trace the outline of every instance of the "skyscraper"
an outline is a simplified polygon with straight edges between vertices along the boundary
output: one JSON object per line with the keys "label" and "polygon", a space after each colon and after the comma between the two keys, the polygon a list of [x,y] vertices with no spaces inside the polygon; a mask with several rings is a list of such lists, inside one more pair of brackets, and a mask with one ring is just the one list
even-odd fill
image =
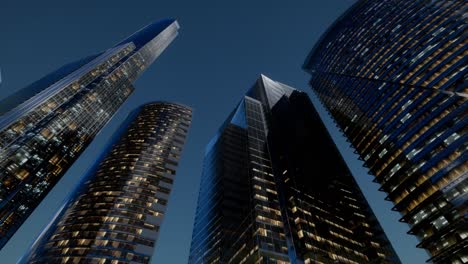
{"label": "skyscraper", "polygon": [[87,146],[98,132],[110,119],[135,88],[131,85],[140,75],[161,53],[177,35],[178,25],[175,20],[161,20],[142,29],[108,50],[64,66],[20,91],[0,101],[0,247],[1,249]]}
{"label": "skyscraper", "polygon": [[411,225],[408,233],[416,235],[420,240],[418,247],[425,248],[432,256],[430,261],[437,263],[468,263],[467,195],[468,191],[466,142],[467,88],[466,84],[467,64],[466,14],[468,7],[466,1],[421,1],[388,0],[368,1],[359,1],[332,25],[312,50],[304,65],[304,69],[312,75],[310,86],[325,105],[379,184],[381,190],[389,194],[386,199],[394,202],[393,210],[401,212],[401,221]]}
{"label": "skyscraper", "polygon": [[206,148],[205,157],[190,253],[189,263],[399,263],[399,260],[357,185],[306,94],[262,75],[230,115]]}
{"label": "skyscraper", "polygon": [[122,125],[111,141],[116,143],[105,151],[106,156],[83,177],[83,183],[67,200],[63,207],[64,208],[38,239],[32,249],[22,261],[24,263],[149,263],[157,240],[176,172],[176,170],[191,120],[191,110],[187,107],[171,103],[151,103],[143,106],[133,112]]}

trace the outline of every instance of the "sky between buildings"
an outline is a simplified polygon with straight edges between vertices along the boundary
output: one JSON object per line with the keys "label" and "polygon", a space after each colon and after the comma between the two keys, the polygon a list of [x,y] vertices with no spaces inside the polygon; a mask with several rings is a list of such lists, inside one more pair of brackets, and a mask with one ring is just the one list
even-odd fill
{"label": "sky between buildings", "polygon": [[[246,91],[250,88],[261,72],[273,79],[312,94],[307,84],[309,76],[301,70],[302,64],[311,48],[328,26],[355,1],[349,0],[310,1],[253,0],[221,1],[217,0],[153,1],[94,0],[66,1],[52,0],[34,1],[0,0],[0,67],[2,71],[3,82],[0,87],[0,99],[31,83],[64,64],[108,48],[152,21],[170,17],[177,18],[181,26],[180,35],[136,83],[136,91],[101,132],[78,160],[0,253],[0,263],[14,263],[24,252],[61,205],[63,200],[82,174],[93,162],[112,133],[130,111],[145,102],[163,100],[183,103],[194,108],[194,117],[180,164],[152,263],[187,263],[200,179],[204,147]],[[385,194],[377,191],[378,187],[363,168],[347,142],[342,137],[328,115],[316,100],[312,98],[331,133],[403,263],[423,263],[428,257],[424,251],[415,247],[417,240],[406,233],[408,226],[398,222],[399,214],[390,210],[392,206],[390,202],[384,201]]]}

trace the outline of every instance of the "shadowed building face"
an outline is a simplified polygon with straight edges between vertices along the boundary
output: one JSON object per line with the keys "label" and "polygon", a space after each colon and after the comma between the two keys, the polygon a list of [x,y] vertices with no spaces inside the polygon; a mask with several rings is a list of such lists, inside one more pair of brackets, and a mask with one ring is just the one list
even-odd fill
{"label": "shadowed building face", "polygon": [[26,263],[148,263],[153,253],[174,180],[176,170],[191,120],[191,109],[180,105],[169,103],[152,103],[143,106],[131,114],[114,136],[115,144],[107,150],[105,158],[93,167],[83,179],[82,185],[70,197],[54,221],[43,233],[36,242],[31,251],[21,262]]}
{"label": "shadowed building face", "polygon": [[307,95],[286,85],[274,81],[262,75],[228,118],[217,134],[207,146],[192,240],[189,263],[379,263],[401,263],[336,148]]}
{"label": "shadowed building face", "polygon": [[2,248],[52,188],[71,166],[104,125],[110,120],[113,115],[134,90],[133,83],[173,40],[177,36],[178,24],[173,20],[163,20],[147,26],[116,46],[103,52],[64,66],[40,80],[14,94],[0,102],[0,248]]}
{"label": "shadowed building face", "polygon": [[344,15],[333,24],[313,49],[304,65],[304,69],[312,75],[310,85],[333,116],[335,120],[381,186],[380,190],[388,193],[387,199],[395,204],[393,210],[401,212],[401,221],[411,225],[408,233],[417,235],[420,240],[418,246],[426,249],[432,256],[431,261],[438,263],[468,263],[468,236],[466,206],[468,191],[466,141],[467,111],[468,107],[466,77],[468,71],[467,64],[466,13],[468,7],[466,1],[429,1],[379,0],[375,1],[359,1]]}

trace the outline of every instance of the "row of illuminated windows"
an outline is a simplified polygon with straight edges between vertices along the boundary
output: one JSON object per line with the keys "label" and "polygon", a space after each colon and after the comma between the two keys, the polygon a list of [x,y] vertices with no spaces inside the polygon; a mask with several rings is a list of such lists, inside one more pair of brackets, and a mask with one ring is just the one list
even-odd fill
{"label": "row of illuminated windows", "polygon": [[[351,238],[338,233],[334,232],[330,230],[329,233],[336,237],[338,237],[351,243],[359,246],[364,247],[364,244],[357,241]],[[375,242],[371,242],[372,245],[376,247],[377,247],[381,246],[379,244]],[[375,244],[372,244],[373,243]]]}
{"label": "row of illuminated windows", "polygon": [[94,231],[84,230],[79,231],[69,232],[57,232],[48,240],[51,241],[60,242],[60,241],[73,239],[73,237],[80,238],[93,238],[97,240],[108,240],[112,241],[113,240],[126,241],[130,243],[139,244],[151,247],[153,247],[155,243],[154,239],[150,239],[139,236],[132,234],[125,233],[112,231],[106,231],[98,230]]}
{"label": "row of illuminated windows", "polygon": [[[430,25],[432,25],[432,29],[431,30],[437,29],[442,22],[436,23],[438,24],[433,23],[435,20],[440,18],[440,16],[437,16],[433,18],[431,22],[425,23],[420,23],[420,25],[424,25],[423,27],[419,29],[416,33],[411,33],[411,30],[406,34],[401,38],[399,39],[403,39],[406,41],[402,44],[404,45],[412,38],[406,38],[406,35],[412,34],[410,35],[413,36],[415,35],[413,34],[418,34],[418,32],[425,30],[427,31],[426,27],[427,27]],[[421,45],[420,46],[424,45],[417,41],[413,41],[409,43],[410,46],[405,48],[405,50],[408,50],[413,46],[417,44]],[[387,52],[392,49],[386,49]],[[389,57],[384,54],[383,57]],[[418,27],[413,27],[413,31],[416,28]],[[449,17],[444,17],[444,19],[447,19]],[[449,12],[447,9],[445,12]],[[395,43],[399,43],[397,42],[392,42]],[[402,48],[402,45],[399,47]],[[420,52],[419,55],[421,55],[422,56]],[[393,52],[394,54],[396,53],[394,52]],[[429,44],[424,44],[427,45]]]}
{"label": "row of illuminated windows", "polygon": [[[50,168],[46,172],[49,176],[48,181],[54,181],[49,177],[51,176],[55,177],[64,171],[64,167],[56,166],[54,168]],[[17,169],[24,171],[24,168],[28,167],[28,169],[33,162],[36,167],[44,165],[40,162],[35,162],[43,159],[35,159],[28,163],[22,162],[22,167]],[[80,151],[83,144],[87,144],[86,143],[87,138],[78,144],[74,141],[70,143],[75,145],[69,145],[72,151]],[[62,120],[59,118],[54,120],[56,121],[49,127],[55,127],[51,131],[57,132],[57,129],[61,129],[67,125],[65,123],[64,126],[56,122]],[[30,191],[34,191],[34,193],[27,194],[32,196],[38,197],[38,193],[42,193],[46,188],[39,188],[35,187],[30,189]],[[35,143],[30,140],[24,147],[19,149],[19,151],[27,149],[27,145]],[[63,141],[54,137],[50,140],[60,144]],[[37,184],[41,184],[41,181],[32,180],[31,184],[35,185]],[[54,145],[55,151],[59,151],[61,152],[59,145]],[[68,159],[73,156],[71,151],[64,159]],[[44,175],[40,171],[35,175],[37,176],[40,174]],[[23,175],[25,172],[20,172],[19,176]],[[54,150],[50,149],[51,145],[47,151],[54,151]],[[26,198],[26,194],[25,196],[23,191],[23,198]],[[37,138],[35,137],[31,139],[34,141]],[[52,161],[53,164],[57,162]],[[22,177],[25,178],[26,176]],[[36,157],[36,155],[33,156]],[[54,157],[51,158],[54,159]]]}
{"label": "row of illuminated windows", "polygon": [[[256,217],[256,221],[260,221],[260,222],[275,226],[282,227],[283,225],[282,221],[279,221],[281,220],[280,216],[274,215],[270,215],[270,217],[268,217],[264,216],[259,213]],[[276,217],[274,218],[280,219],[278,220],[272,219],[271,217]]]}
{"label": "row of illuminated windows", "polygon": [[[464,194],[468,193],[468,184],[459,184],[462,186],[458,186],[450,191],[440,199],[439,203],[439,208],[437,208],[432,204],[428,206],[424,209],[418,212],[413,218],[415,223],[421,222],[425,219],[431,218],[436,215],[438,211],[437,209],[441,210],[447,203],[445,199],[449,200],[454,199],[457,197],[463,197]],[[448,225],[455,224],[458,220],[459,214],[456,210],[451,212],[432,220],[421,227],[420,235],[424,238],[427,238],[437,233],[437,231]]]}
{"label": "row of illuminated windows", "polygon": [[[393,199],[395,203],[398,203],[405,198],[417,188],[427,181],[431,176],[439,171],[444,168],[448,166],[456,159],[462,155],[461,152],[454,152],[445,159],[436,164],[426,173],[420,176],[419,176],[417,180],[413,181],[413,184],[408,184],[407,182],[408,187],[402,189],[401,193]],[[467,166],[463,164],[451,169],[447,174],[437,181],[438,189],[439,189],[448,184],[462,175],[466,169]]]}
{"label": "row of illuminated windows", "polygon": [[61,224],[90,223],[92,222],[97,223],[117,223],[122,224],[129,225],[133,227],[141,227],[152,230],[157,230],[159,227],[155,225],[151,224],[144,220],[142,220],[142,214],[129,215],[124,217],[120,216],[111,216],[115,214],[111,213],[110,216],[89,216],[73,218],[69,217],[65,218],[65,220],[61,221]]}
{"label": "row of illuminated windows", "polygon": [[[460,243],[460,239],[457,239],[457,237],[453,235],[446,235],[435,241],[430,245],[429,244],[428,249],[432,256],[435,256],[441,253],[448,248],[457,244]],[[462,237],[466,238],[466,233],[464,233]]]}
{"label": "row of illuminated windows", "polygon": [[[70,224],[64,225],[60,225],[56,231],[55,234],[61,233],[65,233],[70,234],[74,237],[80,236],[80,233],[87,230],[92,231],[104,230],[109,231],[124,232],[129,234],[140,235],[142,234],[143,229],[147,229],[142,227],[128,226],[124,225],[108,223],[93,223],[88,223]],[[154,230],[158,231],[160,227],[156,226]]]}
{"label": "row of illuminated windows", "polygon": [[[108,64],[108,61],[105,61],[98,66],[93,70],[92,70],[73,83],[66,87],[37,107],[34,111],[30,112],[25,116],[21,117],[18,121],[14,123],[7,129],[4,131],[15,131],[15,135],[18,136],[24,132],[26,127],[24,124],[28,124],[27,128],[30,128],[39,121],[58,107],[73,97],[78,89],[85,86],[91,82],[95,78],[90,76],[103,65],[106,64],[106,69],[113,66],[115,64]],[[128,52],[125,49],[114,56],[124,57]],[[0,139],[4,136],[0,135]]]}
{"label": "row of illuminated windows", "polygon": [[[422,23],[419,25],[425,25],[426,27],[432,23]],[[417,28],[419,27],[413,27],[413,29]],[[373,34],[373,36],[377,35],[379,34]],[[392,50],[389,48],[387,49],[385,50]],[[423,28],[419,30],[424,30],[424,28]],[[417,34],[413,32],[413,34],[411,35]],[[395,16],[393,17],[397,17],[399,16]],[[447,18],[445,17],[444,17],[445,19]],[[362,41],[357,41],[360,42]],[[387,57],[389,56],[384,56]],[[440,17],[439,15],[438,17]],[[408,37],[407,39],[409,39]]]}
{"label": "row of illuminated windows", "polygon": [[[101,248],[95,248],[79,247],[73,248],[65,248],[61,249],[55,248],[49,248],[47,253],[52,256],[55,255],[66,255],[62,259],[61,263],[68,263],[69,259],[74,263],[82,263],[90,258],[89,256],[108,256],[108,257],[124,259],[128,261],[133,261],[137,263],[145,263],[149,261],[149,256],[138,254],[134,252],[130,252],[122,251],[117,249]],[[104,261],[99,263],[105,263]]]}
{"label": "row of illuminated windows", "polygon": [[[452,109],[447,109],[441,113],[442,114],[438,116],[433,119],[425,126],[416,133],[411,139],[406,142],[405,143],[402,148],[398,150],[393,154],[391,158],[387,159],[385,163],[376,171],[376,175],[379,175],[386,167],[389,164],[401,153],[403,149],[407,147],[415,140],[419,138],[420,138],[421,134],[423,133],[432,127],[440,120],[450,113],[450,110],[454,110]],[[440,133],[428,138],[425,142],[426,146],[436,139],[439,135]],[[391,172],[384,177],[384,182],[388,180],[396,171],[397,169],[393,168]],[[454,108],[456,106],[454,106],[450,108]],[[397,166],[398,164],[394,165]]]}
{"label": "row of illuminated windows", "polygon": [[[327,218],[321,217],[320,217],[316,214],[316,219],[324,222],[352,234],[354,232],[353,231],[347,228],[342,225],[336,223]],[[296,206],[294,206],[291,211],[295,214],[298,210],[299,211],[306,215],[312,216],[312,215],[309,211],[301,209]],[[319,210],[329,216],[329,212],[321,209],[310,204],[307,206],[312,207]],[[302,219],[301,217],[297,217],[295,220],[296,225],[299,222],[303,222],[307,223],[307,221]],[[369,228],[371,227],[365,222],[361,222],[362,225]],[[362,218],[367,218],[363,215],[355,212],[355,214]],[[314,226],[314,224],[310,222],[309,221],[309,225]]]}
{"label": "row of illuminated windows", "polygon": [[[310,250],[317,250],[324,251],[328,254],[338,256],[339,253],[342,259],[339,260],[345,260],[350,261],[344,263],[354,263],[358,264],[360,262],[354,262],[363,260],[368,261],[368,257],[360,252],[345,246],[339,244],[333,241],[327,239],[320,236],[309,233],[304,231],[300,231],[299,237],[303,237],[305,236],[309,237],[318,242],[324,243],[329,245],[334,248],[329,247],[326,249],[320,249],[308,243],[305,243],[306,248]],[[346,257],[342,256],[344,252],[353,254],[354,256],[346,254]],[[344,250],[345,252],[341,251]],[[338,258],[333,258],[336,259]]]}
{"label": "row of illuminated windows", "polygon": [[[439,180],[435,183],[429,186],[426,191],[423,192],[413,199],[403,211],[404,212],[408,212],[412,210],[421,203],[434,193],[439,190],[446,186],[458,178],[464,173],[463,169],[466,169],[466,164],[458,166],[461,168],[455,169]],[[432,172],[430,173],[434,173],[439,170],[447,166],[452,160],[450,156],[448,161],[444,160],[438,163],[435,167],[431,168]],[[458,157],[460,155],[451,155]]]}
{"label": "row of illuminated windows", "polygon": [[[248,263],[248,261],[253,255],[258,253],[258,245],[254,247],[249,251],[248,252],[247,244],[245,243],[243,243],[232,256],[229,260],[228,263],[228,264],[232,263],[236,263],[234,261],[243,256],[240,254],[245,254],[243,258],[237,261],[237,263],[243,264],[244,263]],[[218,256],[215,260],[208,262],[211,263],[219,263],[219,258]]]}
{"label": "row of illuminated windows", "polygon": [[[468,193],[468,185],[463,183],[458,186],[447,192],[443,195],[436,201],[432,203],[421,209],[416,213],[413,216],[409,221],[411,223],[415,225],[432,216],[435,215],[447,205],[447,200],[451,200]],[[423,229],[421,236],[425,238],[435,233],[432,232],[438,229],[435,224],[434,220],[430,225]],[[435,230],[431,227],[437,228]]]}
{"label": "row of illuminated windows", "polygon": [[[447,48],[453,43],[459,39],[457,37],[456,39],[452,39],[448,41],[443,45],[436,50],[430,55],[421,63],[420,63],[413,69],[409,73],[405,75],[401,82],[405,82],[407,80],[411,78],[413,79],[410,84],[414,85],[422,78],[427,75],[428,72],[432,70],[447,58],[451,55],[458,50],[463,47],[464,43],[461,43],[447,52]],[[432,75],[424,82],[426,85],[434,79],[436,78],[437,74]],[[414,76],[414,74],[418,72],[423,66],[428,66],[426,70],[421,74]],[[430,62],[440,54],[444,52],[442,56],[439,59],[438,57],[436,62],[429,65],[427,64]]]}

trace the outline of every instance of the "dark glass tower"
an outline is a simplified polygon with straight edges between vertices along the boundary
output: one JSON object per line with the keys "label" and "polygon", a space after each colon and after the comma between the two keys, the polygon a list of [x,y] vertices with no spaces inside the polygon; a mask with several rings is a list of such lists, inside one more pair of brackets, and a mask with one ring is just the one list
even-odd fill
{"label": "dark glass tower", "polygon": [[115,144],[106,151],[107,155],[83,177],[83,183],[67,200],[61,212],[37,240],[31,251],[21,262],[26,263],[141,263],[149,263],[152,256],[166,208],[179,160],[191,120],[191,110],[187,107],[171,103],[150,103],[134,111],[126,120],[114,137]]}
{"label": "dark glass tower", "polygon": [[420,240],[418,247],[425,248],[432,256],[431,261],[437,263],[468,263],[467,197],[468,193],[467,166],[467,88],[466,84],[468,45],[466,36],[467,24],[466,16],[468,7],[466,1],[439,1],[369,0],[358,2],[331,26],[312,50],[304,65],[304,69],[312,75],[310,85],[332,115],[380,185],[380,190],[388,193],[387,199],[395,204],[393,209],[402,213],[401,221],[411,225],[408,233],[416,235]]}
{"label": "dark glass tower", "polygon": [[64,66],[40,80],[12,95],[0,101],[0,247],[1,249],[82,152],[100,130],[105,125],[134,89],[132,84],[140,75],[161,53],[177,35],[178,25],[175,20],[163,20],[147,26],[112,48],[100,53]]}
{"label": "dark glass tower", "polygon": [[217,134],[207,146],[192,240],[189,263],[399,263],[399,260],[315,110],[306,94],[283,84],[273,81],[262,75],[228,118]]}

